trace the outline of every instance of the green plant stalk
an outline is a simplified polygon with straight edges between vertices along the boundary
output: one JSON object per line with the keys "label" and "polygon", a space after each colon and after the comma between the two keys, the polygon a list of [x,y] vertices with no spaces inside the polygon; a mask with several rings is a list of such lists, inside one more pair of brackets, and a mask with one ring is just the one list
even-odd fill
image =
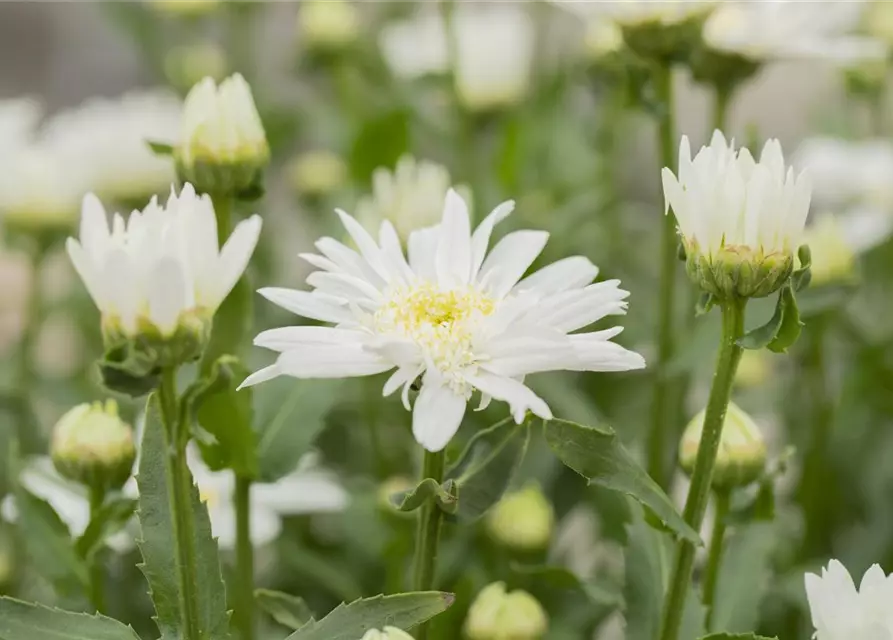
{"label": "green plant stalk", "polygon": [[[744,314],[746,299],[734,299],[721,302],[722,320],[722,338],[706,412],[701,440],[683,515],[686,522],[696,531],[700,530],[708,502],[712,478],[735,373],[743,350],[736,342],[744,334]],[[670,585],[664,605],[661,640],[678,640],[680,626],[691,579],[696,548],[694,544],[684,539],[679,539]]]}
{"label": "green plant stalk", "polygon": [[221,248],[226,241],[231,231],[232,223],[233,198],[227,195],[219,194],[210,194],[211,196],[217,223],[217,232],[218,244]]}
{"label": "green plant stalk", "polygon": [[236,581],[235,590],[237,606],[234,611],[236,624],[240,631],[243,640],[254,640],[254,559],[250,523],[250,492],[252,483],[251,479],[242,477],[236,474],[235,483],[236,550]]}
{"label": "green plant stalk", "polygon": [[[677,228],[675,216],[670,211],[663,219],[660,250],[660,271],[657,336],[658,353],[655,368],[656,379],[652,404],[651,424],[647,444],[648,474],[664,488],[668,486],[672,475],[667,463],[665,440],[667,436],[667,417],[673,415],[673,380],[667,376],[667,366],[674,353],[674,323],[677,257]],[[655,90],[658,102],[662,109],[658,125],[661,166],[675,169],[675,141],[672,80],[672,70],[668,63],[663,63],[655,69]]]}
{"label": "green plant stalk", "polygon": [[43,301],[42,280],[40,272],[46,252],[45,242],[38,240],[38,246],[31,248],[29,256],[31,280],[26,302],[23,329],[19,345],[16,364],[15,409],[17,417],[17,436],[23,453],[36,453],[40,450],[39,431],[33,410],[32,399],[36,378],[33,366],[33,358],[36,344],[43,321]]}
{"label": "green plant stalk", "polygon": [[[106,609],[105,602],[105,584],[104,586],[105,574],[101,550],[92,559],[90,567],[90,601],[97,613],[105,613]],[[97,487],[91,487],[89,493],[90,515],[90,522],[94,520],[105,501],[105,491],[104,487],[99,486]]]}
{"label": "green plant stalk", "polygon": [[[443,513],[434,500],[429,500],[420,511],[417,531],[413,589],[419,591],[428,591],[434,587],[435,574],[441,522]],[[421,479],[431,478],[440,484],[443,480],[444,470],[444,451],[436,452],[425,451]],[[427,640],[428,634],[428,622],[419,626],[416,633],[417,640]]]}
{"label": "green plant stalk", "polygon": [[176,367],[171,367],[163,369],[158,391],[165,436],[165,444],[167,452],[166,465],[166,475],[173,520],[176,532],[176,550],[179,573],[178,579],[180,587],[181,632],[184,640],[202,640],[199,617],[197,564],[194,545],[195,535],[191,501],[192,479],[187,465],[186,448],[189,437],[188,425],[180,421],[179,401],[176,386]]}
{"label": "green plant stalk", "polygon": [[703,586],[703,603],[707,609],[706,618],[706,629],[711,632],[718,578],[722,560],[727,522],[730,509],[731,493],[729,489],[724,488],[714,491],[714,519]]}
{"label": "green plant stalk", "polygon": [[[728,123],[728,117],[731,100],[734,92],[731,86],[716,85],[714,89],[713,116],[713,130],[719,130],[725,133],[725,129]],[[711,136],[714,131],[709,131]]]}

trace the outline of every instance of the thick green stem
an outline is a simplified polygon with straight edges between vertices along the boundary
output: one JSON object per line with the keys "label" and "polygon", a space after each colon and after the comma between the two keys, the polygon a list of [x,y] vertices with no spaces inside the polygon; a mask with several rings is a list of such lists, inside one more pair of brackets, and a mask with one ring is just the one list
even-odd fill
{"label": "thick green stem", "polygon": [[720,489],[714,492],[714,505],[715,509],[713,525],[703,586],[703,603],[707,610],[706,619],[706,627],[709,632],[712,628],[716,591],[723,552],[727,521],[730,508],[731,496],[731,491],[727,489]]}
{"label": "thick green stem", "polygon": [[223,246],[230,234],[232,225],[232,218],[233,198],[227,195],[215,194],[211,194],[213,204],[217,223],[217,234],[219,247]]}
{"label": "thick green stem", "polygon": [[199,617],[198,592],[199,587],[194,543],[195,537],[191,498],[192,478],[187,464],[186,447],[189,437],[188,425],[180,421],[179,403],[176,386],[176,369],[172,367],[163,370],[158,391],[165,435],[165,445],[167,453],[166,472],[173,521],[176,529],[176,552],[178,560],[182,637],[186,640],[202,640]]}
{"label": "thick green stem", "polygon": [[[421,509],[417,529],[416,547],[413,588],[418,591],[424,591],[431,590],[434,586],[435,573],[441,522],[443,513],[439,506],[432,499]],[[439,483],[443,481],[444,467],[444,452],[425,452],[422,479],[431,478]],[[423,623],[417,630],[417,640],[427,640],[428,634],[428,623]]]}
{"label": "thick green stem", "polygon": [[729,109],[733,93],[733,89],[729,86],[719,85],[715,87],[714,95],[713,116],[713,129],[724,132],[727,125]]}
{"label": "thick green stem", "polygon": [[243,640],[254,640],[254,558],[250,524],[250,495],[252,480],[236,475],[235,485],[236,555],[237,568],[236,575],[236,597],[235,620]]}
{"label": "thick green stem", "polygon": [[[699,531],[704,517],[709,496],[712,478],[735,373],[743,350],[736,342],[743,335],[745,300],[730,300],[722,303],[722,339],[704,421],[702,434],[690,487],[683,515],[685,520],[695,531]],[[673,571],[664,609],[661,640],[678,640],[680,626],[691,579],[696,547],[691,541],[679,539]]]}
{"label": "thick green stem", "polygon": [[[98,613],[105,613],[105,573],[101,553],[96,553],[92,559],[90,569],[90,602]],[[90,522],[94,521],[105,500],[105,491],[103,487],[90,487],[89,497],[90,505]]]}
{"label": "thick green stem", "polygon": [[[654,370],[656,377],[652,406],[651,425],[647,446],[648,472],[663,487],[668,486],[672,474],[668,468],[665,443],[669,417],[673,417],[673,380],[668,376],[667,366],[674,353],[674,322],[677,257],[677,237],[675,216],[670,212],[663,219],[660,250],[660,272],[657,333],[656,339],[658,351]],[[661,166],[675,169],[675,141],[672,82],[672,68],[668,65],[661,65],[655,71],[655,92],[662,110],[659,122],[659,145]]]}

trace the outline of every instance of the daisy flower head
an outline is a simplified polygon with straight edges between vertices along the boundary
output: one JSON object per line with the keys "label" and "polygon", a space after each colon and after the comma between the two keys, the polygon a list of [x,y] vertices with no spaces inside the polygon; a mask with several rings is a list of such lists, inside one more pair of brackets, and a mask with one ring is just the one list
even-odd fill
{"label": "daisy flower head", "polygon": [[578,332],[605,316],[624,314],[628,295],[615,280],[592,283],[599,271],[585,256],[567,257],[526,277],[522,277],[547,243],[547,232],[526,230],[509,233],[487,252],[493,227],[511,213],[514,202],[499,204],[472,233],[466,202],[452,189],[447,194],[440,224],[410,233],[405,256],[393,223],[382,221],[377,241],[349,214],[337,212],[358,250],[325,236],[315,244],[320,254],[302,254],[317,270],[306,278],[312,292],[268,287],[258,292],[274,303],[301,316],[330,324],[326,326],[293,326],[264,331],[256,337],[255,344],[280,353],[275,363],[249,376],[242,386],[254,385],[286,374],[298,378],[334,378],[364,376],[395,370],[384,386],[384,396],[401,389],[404,406],[410,410],[409,389],[419,377],[422,385],[414,406],[412,422],[415,439],[430,452],[442,450],[458,430],[473,392],[480,391],[482,408],[493,398],[507,402],[517,423],[522,422],[528,410],[548,420],[552,415],[548,405],[522,382],[527,374],[550,371],[622,371],[644,367],[643,357],[610,341],[623,329],[618,327],[592,332]]}
{"label": "daisy flower head", "polygon": [[893,599],[893,574],[887,576],[879,565],[872,565],[864,575],[858,589],[849,573],[842,563],[837,560],[831,560],[826,568],[822,568],[821,575],[809,573],[805,574],[805,587],[811,613],[815,640],[848,640],[858,638],[884,638],[893,636],[893,613],[890,608],[890,603]]}

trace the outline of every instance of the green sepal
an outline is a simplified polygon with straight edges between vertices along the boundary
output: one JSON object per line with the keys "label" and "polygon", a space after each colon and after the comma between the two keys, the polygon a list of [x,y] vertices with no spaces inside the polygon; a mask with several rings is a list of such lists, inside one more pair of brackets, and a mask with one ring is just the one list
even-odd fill
{"label": "green sepal", "polygon": [[136,398],[146,395],[158,386],[161,370],[157,363],[157,357],[151,353],[143,350],[137,350],[131,342],[125,342],[111,347],[105,353],[102,359],[97,362],[102,384],[109,390]]}
{"label": "green sepal", "polygon": [[165,157],[173,157],[175,152],[175,147],[171,144],[153,140],[145,140],[146,144],[155,155]]}
{"label": "green sepal", "polygon": [[794,291],[799,292],[807,287],[811,280],[811,251],[808,245],[801,245],[798,250],[798,256],[800,267],[794,271],[791,277],[792,284]]}
{"label": "green sepal", "polygon": [[442,485],[432,478],[425,478],[414,488],[410,490],[396,493],[389,498],[391,502],[398,511],[409,512],[419,509],[431,500],[435,502],[441,510],[448,514],[455,515],[458,509],[458,487],[454,479],[448,479]]}
{"label": "green sepal", "polygon": [[743,348],[753,350],[765,348],[777,353],[784,353],[798,338],[803,324],[800,320],[800,316],[793,290],[789,284],[781,289],[773,315],[767,323],[750,331],[737,340],[737,344]]}
{"label": "green sepal", "polygon": [[696,306],[695,312],[696,316],[701,316],[709,312],[716,304],[716,297],[712,294],[706,291],[700,293]]}

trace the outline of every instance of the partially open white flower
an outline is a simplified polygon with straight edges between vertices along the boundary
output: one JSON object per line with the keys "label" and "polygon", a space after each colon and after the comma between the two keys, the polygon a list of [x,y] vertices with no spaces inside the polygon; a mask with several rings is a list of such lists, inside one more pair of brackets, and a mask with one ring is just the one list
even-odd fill
{"label": "partially open white flower", "polygon": [[746,148],[737,150],[716,130],[709,146],[703,147],[692,161],[688,138],[683,136],[680,149],[678,178],[668,167],[663,169],[663,183],[667,212],[672,208],[686,249],[689,273],[704,289],[719,296],[761,297],[777,290],[789,276],[793,265],[793,253],[799,246],[810,204],[811,184],[804,172],[796,176],[792,167],[786,169],[780,143],[773,139],[766,142],[758,164]]}
{"label": "partially open white flower", "polygon": [[440,11],[429,9],[418,12],[408,19],[389,24],[382,28],[379,37],[379,46],[386,63],[393,74],[399,78],[410,80],[427,75],[446,73],[450,68],[449,51],[446,29]]}
{"label": "partially open white flower", "polygon": [[713,49],[742,56],[755,62],[783,59],[815,58],[846,63],[869,59],[884,59],[887,48],[879,41],[865,37],[851,35],[859,25],[864,3],[857,1],[812,3],[795,0],[776,0],[761,2],[728,0],[720,3],[704,25],[704,41]]}
{"label": "partially open white flower", "polygon": [[831,560],[827,568],[823,568],[820,576],[810,573],[805,574],[805,587],[815,629],[814,640],[852,640],[858,638],[893,638],[893,609],[890,605],[893,600],[893,574],[887,576],[879,565],[875,564],[863,575],[858,591],[847,569],[838,560]]}
{"label": "partially open white flower", "polygon": [[238,224],[223,248],[218,248],[217,225],[212,202],[207,195],[197,196],[192,186],[187,183],[178,197],[173,191],[166,205],[160,205],[154,197],[142,211],[134,211],[126,222],[121,215],[115,214],[111,229],[102,203],[91,193],[84,198],[79,241],[69,237],[67,249],[73,264],[101,313],[104,329],[130,338],[149,331],[158,332],[163,339],[172,336],[180,324],[209,319],[243,273],[257,242],[262,220],[256,215]]}
{"label": "partially open white flower", "polygon": [[299,378],[334,378],[364,376],[397,369],[385,385],[385,396],[403,387],[403,403],[409,409],[409,390],[420,375],[423,383],[413,412],[413,432],[419,443],[432,452],[443,449],[458,429],[473,391],[482,391],[485,406],[490,397],[508,402],[519,424],[529,409],[543,418],[552,417],[548,405],[521,382],[527,374],[558,370],[591,371],[622,371],[644,367],[643,357],[609,341],[621,331],[620,326],[588,333],[574,333],[607,316],[625,313],[627,292],[619,288],[617,279],[591,284],[599,270],[584,256],[566,258],[521,279],[547,242],[547,232],[526,230],[509,233],[486,255],[493,227],[513,210],[513,202],[500,204],[472,233],[466,204],[454,190],[447,194],[441,224],[409,234],[407,262],[392,222],[382,222],[378,242],[352,217],[338,211],[359,252],[329,237],[315,243],[321,255],[303,254],[304,258],[319,269],[307,278],[313,292],[274,288],[262,289],[258,292],[287,311],[336,325],[285,327],[259,333],[254,343],[281,353],[276,363],[251,375],[242,386],[253,385],[285,374]]}
{"label": "partially open white flower", "polygon": [[45,230],[66,230],[75,225],[80,201],[88,187],[82,174],[65,162],[64,155],[57,149],[45,144],[35,143],[19,149],[8,157],[9,161],[0,164],[0,211],[5,227],[27,232],[41,232]]}

